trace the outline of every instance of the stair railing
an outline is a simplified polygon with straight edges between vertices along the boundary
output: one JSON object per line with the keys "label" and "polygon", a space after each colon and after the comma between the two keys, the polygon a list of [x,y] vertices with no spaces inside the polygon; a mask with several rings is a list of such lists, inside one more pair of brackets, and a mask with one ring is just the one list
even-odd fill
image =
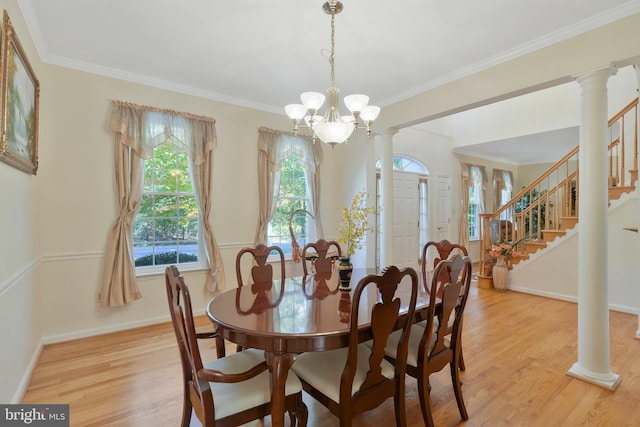
{"label": "stair railing", "polygon": [[[491,276],[490,270],[493,264],[493,259],[488,253],[492,245],[501,241],[518,242],[517,250],[520,254],[536,251],[528,248],[545,244],[545,233],[551,235],[555,232],[569,228],[577,222],[579,193],[579,146],[577,146],[518,193],[508,202],[493,213],[480,215],[480,276]],[[609,121],[609,129],[610,141],[608,145],[609,167],[609,187],[633,187],[637,179],[638,165],[638,99],[636,98]],[[631,138],[625,138],[629,133],[633,134]],[[632,157],[627,165],[627,157]],[[627,139],[633,139],[630,144]]]}

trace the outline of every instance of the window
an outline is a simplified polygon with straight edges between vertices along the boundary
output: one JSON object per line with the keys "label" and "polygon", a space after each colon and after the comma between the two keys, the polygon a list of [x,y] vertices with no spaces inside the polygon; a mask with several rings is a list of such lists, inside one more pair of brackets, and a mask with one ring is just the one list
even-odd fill
{"label": "window", "polygon": [[[292,152],[283,162],[280,172],[280,183],[273,215],[268,227],[267,236],[267,244],[280,246],[286,255],[292,255],[291,238],[289,227],[290,221],[296,239],[301,249],[307,242],[313,219],[308,213],[310,204],[307,195],[307,181],[306,172],[301,163],[298,153]],[[295,213],[294,219],[290,217]]]}
{"label": "window", "polygon": [[299,251],[293,252],[291,234],[289,230],[290,221],[299,250],[308,241],[316,240],[316,236],[323,236],[320,216],[317,214],[320,201],[319,182],[320,164],[322,160],[322,144],[315,143],[311,138],[272,130],[267,128],[260,128],[258,142],[259,213],[256,243],[265,242],[269,245],[279,245],[288,258],[290,256],[295,262],[299,261]]}
{"label": "window", "polygon": [[189,169],[189,159],[187,154],[171,143],[171,139],[153,148],[153,157],[144,162],[144,185],[141,206],[133,225],[134,237],[134,258],[136,267],[154,266],[174,264],[194,263],[200,261],[200,250],[199,235],[200,225],[197,200],[195,196]]}
{"label": "window", "polygon": [[477,240],[481,237],[479,236],[480,226],[480,219],[479,214],[484,213],[483,192],[483,168],[476,166],[469,166],[470,176],[472,183],[469,187],[469,202],[467,214],[469,233],[469,240]]}

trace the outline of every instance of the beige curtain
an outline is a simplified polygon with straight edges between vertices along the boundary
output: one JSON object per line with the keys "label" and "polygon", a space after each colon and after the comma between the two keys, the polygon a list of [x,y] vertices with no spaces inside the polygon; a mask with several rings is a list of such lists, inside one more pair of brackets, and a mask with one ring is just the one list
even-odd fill
{"label": "beige curtain", "polygon": [[469,208],[469,191],[473,184],[469,168],[470,165],[463,163],[461,166],[461,199],[462,204],[461,209],[461,217],[459,235],[460,244],[466,248],[469,248],[469,224],[467,215]]}
{"label": "beige curtain", "polygon": [[[498,169],[494,169],[493,172],[494,201],[494,211],[496,211],[506,203],[510,200],[511,197],[513,178],[512,172],[510,171]],[[509,197],[503,197],[503,191],[509,191]]]}
{"label": "beige curtain", "polygon": [[299,155],[299,160],[306,172],[307,186],[310,203],[308,209],[315,219],[315,234],[319,237],[323,236],[322,224],[319,211],[320,190],[319,169],[323,157],[320,143],[314,144],[310,137],[298,136],[285,132],[260,127],[258,141],[258,169],[259,203],[259,216],[255,239],[255,243],[266,243],[268,225],[274,212],[280,185],[280,170],[284,160],[294,152]]}
{"label": "beige curtain", "polygon": [[194,158],[190,158],[190,163],[195,191],[195,195],[198,202],[199,215],[201,220],[204,237],[204,244],[208,263],[210,268],[204,288],[211,292],[226,288],[225,283],[225,276],[221,253],[216,241],[210,220],[211,208],[212,203],[211,199],[213,180],[213,151],[217,140],[215,132],[215,127],[208,128],[213,131],[212,139],[208,139],[213,143],[211,149],[207,149],[205,154],[202,155],[202,162],[198,163]]}
{"label": "beige curtain", "polygon": [[101,306],[120,306],[131,302],[142,297],[137,285],[133,257],[133,234],[132,225],[140,206],[144,160],[130,147],[125,143],[126,137],[124,133],[117,133],[115,148],[115,169],[118,199],[120,204],[119,214],[109,232],[105,256],[99,301]]}
{"label": "beige curtain", "polygon": [[155,146],[161,144],[169,139],[178,147],[189,155],[200,212],[200,219],[203,224],[205,243],[211,274],[207,281],[207,289],[215,289],[224,279],[221,258],[209,221],[211,181],[213,159],[212,152],[217,143],[215,125],[215,119],[118,101],[113,101],[113,108],[109,128],[116,133],[116,177],[120,207],[120,212],[108,236],[99,303],[103,306],[120,306],[142,297],[136,285],[135,267],[133,257],[133,223],[140,206],[142,193],[144,160],[151,157]]}

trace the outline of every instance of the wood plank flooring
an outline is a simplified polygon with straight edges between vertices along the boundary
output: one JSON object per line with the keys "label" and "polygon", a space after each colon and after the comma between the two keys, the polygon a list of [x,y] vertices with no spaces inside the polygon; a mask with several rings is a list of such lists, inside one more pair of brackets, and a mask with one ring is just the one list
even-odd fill
{"label": "wood plank flooring", "polygon": [[[640,426],[640,341],[634,338],[638,324],[636,316],[610,311],[611,368],[623,378],[617,390],[611,392],[566,375],[567,371],[577,360],[577,309],[576,304],[513,292],[501,293],[473,287],[471,291],[464,323],[463,346],[467,370],[462,374],[463,392],[470,418],[466,423],[460,420],[447,369],[431,377],[433,414],[437,426],[628,426]],[[182,406],[181,373],[177,347],[170,323],[49,345],[44,348],[24,398],[23,403],[69,403],[71,426],[129,426],[134,427],[179,426]],[[354,419],[355,427],[394,425],[393,404],[391,400],[376,409]],[[305,394],[305,401],[309,409],[309,426],[329,427],[337,425],[336,418]],[[407,379],[407,415],[409,426],[423,426],[415,381]],[[215,358],[214,347],[203,348],[204,358]],[[206,328],[208,319],[199,317],[198,323]],[[251,425],[271,425],[268,417],[262,422]]]}

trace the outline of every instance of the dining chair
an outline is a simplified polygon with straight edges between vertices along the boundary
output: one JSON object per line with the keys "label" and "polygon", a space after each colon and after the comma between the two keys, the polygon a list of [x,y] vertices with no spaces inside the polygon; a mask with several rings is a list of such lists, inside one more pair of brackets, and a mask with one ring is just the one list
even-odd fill
{"label": "dining chair", "polygon": [[[459,253],[464,256],[468,256],[468,250],[462,245],[456,243],[452,243],[445,239],[440,241],[429,241],[423,246],[421,260],[422,258],[422,268],[423,282],[425,285],[425,290],[428,292],[427,286],[429,274],[429,270],[434,270],[439,261],[447,259],[452,254]],[[450,283],[455,281],[455,279],[449,276],[450,272],[445,269],[441,271],[439,279],[441,283]],[[429,255],[434,255],[434,259],[433,264],[428,263]],[[436,254],[432,254],[435,249]],[[437,290],[440,294],[440,289]]]}
{"label": "dining chair", "polygon": [[[434,241],[430,241],[425,244],[422,251],[422,277],[426,293],[430,292],[428,285],[429,270],[434,271],[439,261],[447,259],[453,254],[460,254],[464,256],[468,256],[468,251],[464,246],[444,239],[438,242]],[[442,269],[438,277],[438,281],[442,284],[438,288],[437,293],[438,297],[441,297],[442,290],[441,286],[446,283],[455,283],[458,279],[459,270]],[[461,350],[460,357],[460,370],[465,371],[464,359]],[[433,267],[427,261],[430,255],[434,255]],[[453,318],[452,318],[447,330],[451,333],[453,328]],[[419,325],[426,328],[426,320]],[[432,254],[435,249],[436,254]]]}
{"label": "dining chair", "polygon": [[[302,252],[303,274],[306,275],[309,273],[308,261],[311,265],[315,273],[322,273],[331,272],[336,259],[342,256],[342,251],[338,241],[327,241],[321,238],[319,241],[308,243],[304,246]],[[312,255],[308,252],[311,248],[316,252]]]}
{"label": "dining chair", "polygon": [[[468,420],[468,415],[462,393],[460,376],[459,372],[460,340],[462,332],[462,320],[469,293],[472,265],[471,259],[467,256],[463,257],[458,254],[449,259],[439,262],[432,278],[430,287],[431,295],[435,295],[438,287],[442,285],[442,298],[430,298],[427,315],[427,323],[425,329],[416,324],[411,330],[407,355],[399,355],[396,343],[403,339],[397,332],[393,333],[385,350],[386,358],[390,361],[395,361],[400,357],[406,360],[406,370],[407,374],[417,379],[419,398],[424,421],[427,427],[434,427],[429,396],[430,387],[429,376],[433,373],[438,372],[449,365],[455,397],[460,414],[463,420]],[[450,271],[457,269],[461,269],[461,278],[453,283],[440,284],[438,278],[443,269]],[[453,318],[453,332],[448,332],[449,318]],[[436,310],[439,304],[440,309]]]}
{"label": "dining chair", "polygon": [[[283,296],[286,273],[284,253],[279,246],[267,246],[261,243],[253,247],[246,247],[240,250],[236,257],[236,275],[239,288],[245,285],[242,273],[242,267],[243,259],[252,259],[252,266],[250,270],[252,282],[251,287],[256,296],[252,310],[264,305],[264,301],[259,301],[266,291],[271,291],[273,286],[274,280],[273,265],[267,262],[270,255],[274,252],[279,256],[280,274],[279,280],[280,286],[280,295]],[[243,347],[237,344],[236,351],[242,351]]]}
{"label": "dining chair", "polygon": [[[407,307],[406,319],[413,319],[416,304],[418,288],[418,277],[416,271],[410,267],[400,270],[395,266],[389,266],[380,274],[371,274],[361,279],[353,292],[349,317],[349,347],[329,351],[304,353],[299,356],[291,368],[301,380],[304,390],[338,417],[341,427],[350,426],[355,415],[375,408],[390,397],[394,397],[396,425],[400,427],[406,426],[405,402],[404,396],[407,342],[403,337],[408,337],[413,321],[403,321],[400,317],[401,306]],[[396,351],[399,356],[394,363],[385,360],[384,356],[388,338],[396,327],[401,327]],[[371,336],[360,333],[359,328],[363,314],[360,307],[364,300],[372,298],[377,302],[365,317],[370,317]],[[408,298],[401,301],[400,294]],[[399,284],[404,278],[407,283]],[[364,341],[369,341],[371,346],[366,345]]]}
{"label": "dining chair", "polygon": [[[204,427],[219,427],[236,426],[268,416],[271,411],[271,395],[270,378],[263,351],[250,349],[203,364],[196,336],[189,289],[176,266],[168,266],[165,273],[166,288],[171,317],[180,352],[183,375],[183,402],[182,427],[189,427],[193,411]],[[302,399],[302,386],[295,374],[289,373],[285,387],[286,395],[285,406],[290,415],[291,425],[305,427],[307,422],[307,409]]]}
{"label": "dining chair", "polygon": [[240,250],[236,257],[236,273],[238,286],[243,286],[244,284],[242,273],[242,260],[250,255],[252,256],[253,262],[251,269],[251,275],[253,283],[267,283],[274,281],[273,265],[268,263],[268,258],[272,252],[276,252],[279,257],[280,265],[280,281],[283,282],[286,276],[285,267],[285,258],[282,249],[278,246],[267,246],[263,244],[258,244],[254,247],[246,247]]}

